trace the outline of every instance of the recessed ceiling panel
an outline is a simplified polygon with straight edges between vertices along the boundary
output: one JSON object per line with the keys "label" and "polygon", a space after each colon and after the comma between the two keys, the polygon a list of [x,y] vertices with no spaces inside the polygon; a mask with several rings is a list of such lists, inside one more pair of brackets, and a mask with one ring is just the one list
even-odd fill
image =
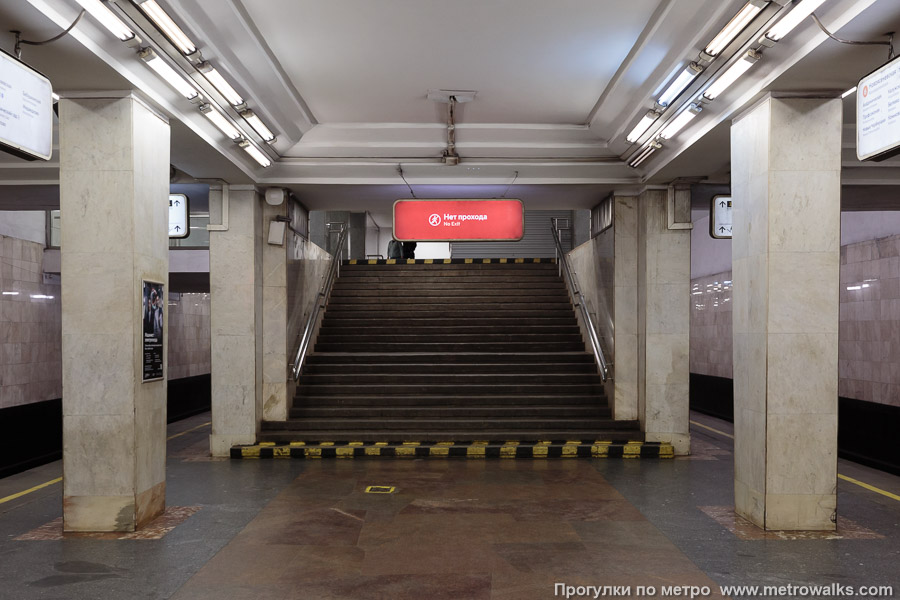
{"label": "recessed ceiling panel", "polygon": [[424,98],[428,89],[477,90],[476,100],[465,106],[465,123],[584,123],[607,84],[631,49],[660,0],[494,0],[384,0],[242,0],[250,16],[319,122],[434,122],[442,118],[436,104]]}

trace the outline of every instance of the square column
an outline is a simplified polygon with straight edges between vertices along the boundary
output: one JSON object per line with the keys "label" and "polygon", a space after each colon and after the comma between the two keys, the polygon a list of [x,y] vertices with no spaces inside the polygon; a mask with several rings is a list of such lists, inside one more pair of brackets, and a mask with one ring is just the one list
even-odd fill
{"label": "square column", "polygon": [[[103,97],[61,99],[59,103],[62,308],[64,527],[65,531],[133,531],[162,513],[165,507],[166,412],[167,380],[143,382],[143,280],[168,284],[168,210],[170,134],[167,120],[131,93],[102,93]],[[162,297],[164,340],[167,332],[166,296]]]}
{"label": "square column", "polygon": [[[288,356],[287,258],[288,238],[293,232],[287,231],[284,243],[280,245],[264,243],[262,250],[263,274],[263,391],[263,419],[269,421],[287,420],[289,407],[288,386],[288,362],[294,358]],[[267,238],[269,225],[279,216],[287,216],[289,200],[278,206],[273,206],[264,202],[262,206],[262,233]]]}
{"label": "square column", "polygon": [[614,316],[614,377],[613,412],[616,420],[638,420],[638,391],[639,367],[638,344],[638,285],[637,274],[638,252],[638,196],[615,196],[613,200],[614,264],[613,312]]}
{"label": "square column", "polygon": [[[683,226],[690,223],[690,194],[669,190],[646,190],[639,198],[637,220],[637,301],[638,349],[640,358],[638,380],[640,402],[638,408],[646,441],[671,442],[677,455],[690,454],[689,411],[690,266],[690,229]],[[675,194],[670,208],[669,193]]]}
{"label": "square column", "polygon": [[255,443],[263,413],[263,243],[261,196],[253,186],[232,186],[210,191],[211,222],[219,205],[228,219],[221,226],[210,225],[210,296],[212,432],[210,438],[212,456],[229,456],[232,445]]}
{"label": "square column", "polygon": [[732,195],[734,199],[733,258],[733,308],[735,432],[735,504],[737,513],[763,528],[777,530],[833,530],[836,507],[837,413],[840,237],[840,187],[842,108],[840,98],[794,98],[769,95],[733,122],[731,133],[732,163]]}

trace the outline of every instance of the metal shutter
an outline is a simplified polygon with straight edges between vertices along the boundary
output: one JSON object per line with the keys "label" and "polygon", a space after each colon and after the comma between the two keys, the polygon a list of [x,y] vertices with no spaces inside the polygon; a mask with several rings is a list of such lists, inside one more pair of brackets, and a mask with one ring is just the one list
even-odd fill
{"label": "metal shutter", "polygon": [[[526,210],[524,216],[524,235],[521,241],[515,242],[457,242],[451,243],[451,258],[542,258],[555,256],[555,246],[551,232],[551,218],[569,219],[571,225],[574,211]],[[572,247],[571,231],[563,231],[561,236],[564,249],[567,253]]]}

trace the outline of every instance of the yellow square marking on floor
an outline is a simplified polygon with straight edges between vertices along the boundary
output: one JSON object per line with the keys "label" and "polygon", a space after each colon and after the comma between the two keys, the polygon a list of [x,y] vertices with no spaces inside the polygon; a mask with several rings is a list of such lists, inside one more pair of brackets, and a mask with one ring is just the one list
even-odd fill
{"label": "yellow square marking on floor", "polygon": [[548,446],[544,445],[537,445],[533,447],[533,458],[546,458],[548,455]]}
{"label": "yellow square marking on floor", "polygon": [[500,454],[501,458],[515,458],[516,454],[516,445],[505,445],[500,448]]}
{"label": "yellow square marking on floor", "polygon": [[372,265],[377,264],[377,259],[369,259],[368,262],[368,264]]}
{"label": "yellow square marking on floor", "polygon": [[623,451],[623,458],[639,458],[641,450],[641,444],[628,443],[624,446]]}
{"label": "yellow square marking on floor", "polygon": [[540,263],[541,261],[541,259],[539,258],[535,258],[534,261],[534,263]]}
{"label": "yellow square marking on floor", "polygon": [[563,457],[573,457],[577,456],[577,446],[565,444],[562,448],[562,453],[561,453]]}
{"label": "yellow square marking on floor", "polygon": [[549,445],[553,442],[549,440],[541,440],[536,443],[539,445]]}
{"label": "yellow square marking on floor", "polygon": [[405,446],[419,446],[420,444],[420,442],[416,441],[404,441],[403,444]]}
{"label": "yellow square marking on floor", "polygon": [[394,492],[396,488],[393,486],[367,486],[365,489],[365,493],[382,494],[389,494]]}
{"label": "yellow square marking on floor", "polygon": [[336,452],[336,458],[354,458],[354,448],[347,446],[345,447],[339,447],[335,448]]}
{"label": "yellow square marking on floor", "polygon": [[474,445],[486,445],[490,442],[486,440],[476,440],[471,443]]}
{"label": "yellow square marking on floor", "polygon": [[258,447],[247,447],[242,449],[242,458],[259,458],[260,450]]}
{"label": "yellow square marking on floor", "polygon": [[274,442],[261,442],[257,445],[262,446],[274,446],[277,444]]}
{"label": "yellow square marking on floor", "polygon": [[505,264],[507,263],[507,259],[505,258],[500,258],[499,261],[500,264]]}
{"label": "yellow square marking on floor", "polygon": [[290,442],[290,446],[294,447],[301,446],[301,447],[306,445],[305,442],[301,442],[303,441],[299,442]]}
{"label": "yellow square marking on floor", "polygon": [[351,259],[348,264],[355,265],[357,264],[357,259]]}
{"label": "yellow square marking on floor", "polygon": [[386,262],[386,264],[391,265],[396,264],[397,260],[395,259],[387,259]]}
{"label": "yellow square marking on floor", "polygon": [[439,442],[435,445],[440,446],[453,446],[454,444],[454,442],[450,441],[442,441],[444,442]]}
{"label": "yellow square marking on floor", "polygon": [[597,457],[604,457],[602,458],[608,457],[609,445],[593,445],[592,448],[592,456]]}
{"label": "yellow square marking on floor", "polygon": [[513,261],[517,264],[521,264],[525,262],[524,259],[525,258],[517,258]]}
{"label": "yellow square marking on floor", "polygon": [[473,259],[469,258],[465,258],[467,259],[464,259],[465,264],[471,264],[473,263]]}
{"label": "yellow square marking on floor", "polygon": [[412,446],[403,446],[395,448],[396,456],[400,456],[407,457],[415,456],[415,452],[416,448]]}
{"label": "yellow square marking on floor", "polygon": [[483,264],[489,264],[491,263],[491,259],[487,258],[482,260]]}
{"label": "yellow square marking on floor", "polygon": [[380,456],[381,454],[381,449],[380,445],[375,447],[366,447],[365,452],[366,456]]}
{"label": "yellow square marking on floor", "polygon": [[452,259],[443,259],[443,263],[446,264],[450,264]]}
{"label": "yellow square marking on floor", "polygon": [[329,446],[327,447],[334,446],[334,442],[320,442],[319,445],[320,447],[324,447]]}
{"label": "yellow square marking on floor", "polygon": [[387,446],[388,444],[388,442],[375,442],[374,446]]}
{"label": "yellow square marking on floor", "polygon": [[290,447],[277,447],[273,449],[273,457],[280,458],[290,458],[291,454],[290,453]]}
{"label": "yellow square marking on floor", "polygon": [[467,457],[484,458],[485,456],[485,448],[480,445],[474,445],[467,448]]}
{"label": "yellow square marking on floor", "polygon": [[415,264],[415,259],[406,259],[406,263],[409,264]]}
{"label": "yellow square marking on floor", "polygon": [[363,446],[364,444],[363,442],[359,441],[352,441],[348,443],[348,446]]}
{"label": "yellow square marking on floor", "polygon": [[519,441],[513,440],[508,440],[507,442],[506,440],[504,445],[509,446],[515,446],[519,445]]}
{"label": "yellow square marking on floor", "polygon": [[309,458],[321,458],[322,454],[321,448],[306,448],[306,456]]}
{"label": "yellow square marking on floor", "polygon": [[430,456],[449,456],[449,448],[445,446],[441,447],[442,446],[435,446],[431,447],[429,452]]}
{"label": "yellow square marking on floor", "polygon": [[424,264],[433,264],[433,259],[425,259],[424,262]]}

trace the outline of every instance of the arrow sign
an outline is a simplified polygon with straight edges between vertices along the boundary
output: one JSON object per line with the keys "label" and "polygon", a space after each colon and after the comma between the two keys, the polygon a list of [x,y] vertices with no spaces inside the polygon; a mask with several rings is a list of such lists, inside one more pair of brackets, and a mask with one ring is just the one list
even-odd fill
{"label": "arrow sign", "polygon": [[189,200],[184,194],[169,194],[169,210],[168,214],[169,238],[187,238],[190,232],[189,225]]}
{"label": "arrow sign", "polygon": [[732,239],[733,209],[733,201],[731,196],[717,196],[713,198],[711,205],[710,224],[710,235],[715,239]]}

